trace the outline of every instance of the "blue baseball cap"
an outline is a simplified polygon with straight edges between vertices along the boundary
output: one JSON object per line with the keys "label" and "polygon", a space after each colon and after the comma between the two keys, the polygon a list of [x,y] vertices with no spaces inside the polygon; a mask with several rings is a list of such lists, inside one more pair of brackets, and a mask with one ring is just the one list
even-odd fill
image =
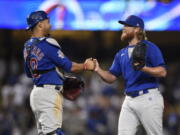
{"label": "blue baseball cap", "polygon": [[135,27],[141,27],[139,28],[144,29],[144,22],[140,17],[133,15],[128,16],[130,17],[126,17],[128,18],[124,21],[119,20],[118,22],[121,24],[130,26]]}
{"label": "blue baseball cap", "polygon": [[46,19],[49,19],[49,17],[48,17],[46,12],[42,11],[37,11],[30,13],[31,14],[27,17],[27,21],[28,27],[25,29],[28,30],[29,30],[34,27],[37,23]]}

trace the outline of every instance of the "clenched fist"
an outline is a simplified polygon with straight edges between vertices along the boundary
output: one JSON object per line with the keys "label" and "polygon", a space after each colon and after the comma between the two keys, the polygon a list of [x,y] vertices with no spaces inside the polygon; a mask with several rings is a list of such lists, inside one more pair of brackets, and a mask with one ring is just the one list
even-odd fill
{"label": "clenched fist", "polygon": [[89,58],[85,60],[84,65],[84,70],[94,70],[95,68],[95,61],[91,58]]}

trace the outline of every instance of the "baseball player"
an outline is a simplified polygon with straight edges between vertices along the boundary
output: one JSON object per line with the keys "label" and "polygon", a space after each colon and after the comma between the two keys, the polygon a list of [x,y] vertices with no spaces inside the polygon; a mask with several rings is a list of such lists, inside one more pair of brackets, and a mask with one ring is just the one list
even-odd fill
{"label": "baseball player", "polygon": [[125,90],[124,92],[126,96],[122,106],[121,112],[119,118],[118,131],[118,135],[135,135],[138,125],[142,124],[144,127],[148,135],[163,135],[162,118],[164,105],[163,98],[158,89],[158,78],[165,77],[167,73],[164,60],[160,50],[154,43],[147,41],[144,29],[144,23],[142,19],[136,16],[131,15],[124,21],[119,21],[119,23],[124,25],[122,32],[121,39],[123,41],[127,41],[128,43],[127,47],[123,48],[116,54],[113,62],[111,66],[108,71],[101,69],[96,59],[96,66],[95,71],[105,82],[110,83],[114,82],[119,76],[123,77],[125,81]]}
{"label": "baseball player", "polygon": [[88,62],[88,64],[78,63],[70,61],[62,52],[61,47],[55,39],[48,37],[51,26],[49,23],[49,19],[45,11],[37,11],[31,13],[27,18],[27,23],[28,25],[27,30],[31,31],[32,35],[30,39],[25,43],[24,48],[24,63],[25,69],[27,76],[33,79],[34,86],[30,95],[30,104],[33,111],[35,115],[39,135],[64,135],[61,129],[62,123],[62,119],[63,105],[62,107],[63,100],[63,96],[62,92],[63,88],[63,75],[56,69],[60,69],[66,72],[75,72],[85,70],[92,70],[94,65],[93,61]]}

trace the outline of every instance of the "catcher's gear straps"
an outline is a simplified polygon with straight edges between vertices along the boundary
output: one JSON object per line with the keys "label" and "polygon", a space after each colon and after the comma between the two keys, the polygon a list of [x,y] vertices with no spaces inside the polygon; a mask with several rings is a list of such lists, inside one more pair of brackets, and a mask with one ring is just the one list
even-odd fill
{"label": "catcher's gear straps", "polygon": [[30,47],[26,42],[25,45],[25,46],[27,53],[26,61],[29,69],[32,75],[33,74],[43,74],[56,69],[53,67],[52,69],[44,70],[32,70],[31,66],[30,65],[30,54],[32,50],[34,47],[35,46],[42,40],[37,39],[35,40],[34,41]]}
{"label": "catcher's gear straps", "polygon": [[[46,40],[49,44],[59,48],[61,49],[61,47],[59,43],[53,38],[49,38],[51,37],[47,38],[46,39]],[[55,69],[57,73],[61,78],[61,79],[65,80],[64,73],[64,71],[60,68],[56,67]]]}

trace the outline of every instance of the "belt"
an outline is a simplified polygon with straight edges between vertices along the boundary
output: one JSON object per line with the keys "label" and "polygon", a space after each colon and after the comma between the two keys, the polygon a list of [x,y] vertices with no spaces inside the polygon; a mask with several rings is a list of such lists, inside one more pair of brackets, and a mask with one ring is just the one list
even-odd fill
{"label": "belt", "polygon": [[51,85],[44,84],[40,85],[36,85],[34,86],[39,87],[46,88],[55,89],[59,91],[60,91],[64,88],[63,87],[62,85]]}
{"label": "belt", "polygon": [[126,95],[132,97],[133,98],[141,95],[146,94],[150,92],[150,90],[156,90],[158,88],[149,88],[147,89],[141,90],[139,91],[127,92]]}

